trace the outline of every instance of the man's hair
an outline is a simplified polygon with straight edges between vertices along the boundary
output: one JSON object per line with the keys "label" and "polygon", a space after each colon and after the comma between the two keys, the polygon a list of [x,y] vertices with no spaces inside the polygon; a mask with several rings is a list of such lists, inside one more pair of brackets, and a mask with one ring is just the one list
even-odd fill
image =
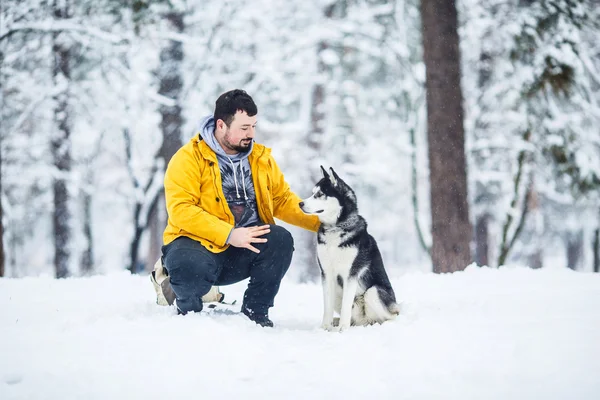
{"label": "man's hair", "polygon": [[224,93],[217,99],[215,105],[214,118],[215,122],[220,119],[224,121],[227,126],[231,124],[237,111],[242,111],[246,112],[248,116],[253,116],[257,114],[257,107],[250,95],[249,95],[243,90],[239,89],[235,89]]}

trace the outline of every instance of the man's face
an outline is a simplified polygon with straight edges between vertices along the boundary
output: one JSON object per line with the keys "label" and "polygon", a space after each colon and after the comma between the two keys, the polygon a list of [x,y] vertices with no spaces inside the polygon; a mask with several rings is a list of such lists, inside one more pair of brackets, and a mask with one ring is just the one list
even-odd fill
{"label": "man's face", "polygon": [[233,120],[228,127],[225,122],[219,119],[216,123],[216,138],[227,154],[235,154],[242,152],[248,151],[254,137],[257,119],[256,115],[251,117],[244,111],[237,110]]}

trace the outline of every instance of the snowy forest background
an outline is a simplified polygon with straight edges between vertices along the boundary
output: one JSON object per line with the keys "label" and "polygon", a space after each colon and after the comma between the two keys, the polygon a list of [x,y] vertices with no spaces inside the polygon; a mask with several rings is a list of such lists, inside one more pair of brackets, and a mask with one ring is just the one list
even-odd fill
{"label": "snowy forest background", "polygon": [[[19,277],[34,275],[79,276],[128,269],[138,272],[150,269],[159,254],[165,217],[161,183],[166,163],[177,148],[191,138],[201,117],[212,113],[217,95],[234,88],[246,89],[260,108],[256,140],[270,147],[293,189],[304,198],[319,175],[319,165],[332,166],[356,190],[360,209],[380,247],[391,276],[409,269],[432,270],[428,250],[431,246],[423,49],[419,0],[389,0],[218,1],[114,0],[79,1],[2,0],[0,35],[1,115],[1,218],[3,257],[0,276]],[[583,271],[598,271],[600,205],[600,0],[459,0],[458,9],[470,221],[473,227],[472,254],[478,265],[524,264],[536,268],[555,264]],[[296,251],[291,275],[301,281],[315,278],[313,235],[294,229]]]}

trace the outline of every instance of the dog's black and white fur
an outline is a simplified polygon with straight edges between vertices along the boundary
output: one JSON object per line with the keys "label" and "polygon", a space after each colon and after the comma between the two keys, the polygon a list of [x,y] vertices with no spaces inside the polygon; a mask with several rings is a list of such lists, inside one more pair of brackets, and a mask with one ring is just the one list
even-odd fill
{"label": "dog's black and white fur", "polygon": [[[317,255],[322,277],[324,297],[324,310],[322,327],[327,330],[344,330],[353,325],[367,325],[392,319],[399,314],[399,307],[396,301],[395,295],[384,267],[382,258],[375,239],[367,232],[367,224],[364,218],[358,214],[357,201],[354,191],[330,168],[329,175],[321,165],[323,177],[314,187],[312,196],[299,203],[300,207],[306,214],[316,214],[322,223],[318,233]],[[334,310],[340,315],[339,324],[334,326]]]}

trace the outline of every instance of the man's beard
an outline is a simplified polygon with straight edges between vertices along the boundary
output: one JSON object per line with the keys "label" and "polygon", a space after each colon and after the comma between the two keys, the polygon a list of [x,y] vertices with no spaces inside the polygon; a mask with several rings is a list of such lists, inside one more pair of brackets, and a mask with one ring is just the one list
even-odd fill
{"label": "man's beard", "polygon": [[240,143],[234,144],[229,141],[229,136],[227,131],[226,134],[224,138],[225,145],[230,149],[241,153],[246,152],[248,152],[252,143],[252,139],[244,139],[239,142]]}

